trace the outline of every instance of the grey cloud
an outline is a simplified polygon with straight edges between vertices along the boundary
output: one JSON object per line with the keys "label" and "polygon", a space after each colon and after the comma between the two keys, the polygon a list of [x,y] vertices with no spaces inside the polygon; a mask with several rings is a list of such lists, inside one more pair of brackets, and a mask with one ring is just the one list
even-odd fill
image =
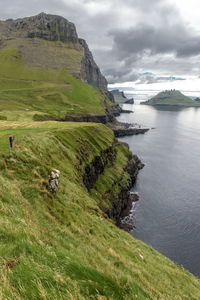
{"label": "grey cloud", "polygon": [[178,56],[191,56],[196,55],[200,53],[200,35],[196,35],[191,32],[185,28],[183,24],[175,24],[172,26],[168,26],[156,28],[152,26],[144,24],[141,24],[136,27],[125,30],[114,30],[110,32],[110,35],[113,36],[114,43],[113,47],[113,51],[117,52],[119,58],[123,58],[123,57],[133,53],[137,54],[140,53],[149,53],[149,55],[154,55],[160,53],[174,53]]}
{"label": "grey cloud", "polygon": [[[154,72],[166,72],[178,74],[191,74],[200,70],[199,58],[200,50],[200,37],[183,19],[179,13],[174,3],[168,0],[101,0],[13,0],[9,4],[7,0],[1,0],[1,5],[4,9],[0,11],[0,18],[3,19],[28,16],[37,14],[42,11],[49,13],[62,15],[70,21],[75,23],[79,35],[87,40],[97,62],[110,82],[138,80],[138,74],[148,70]],[[149,77],[149,81],[154,80]]]}
{"label": "grey cloud", "polygon": [[106,76],[109,83],[121,82],[134,81],[138,80],[139,76],[138,74],[126,69],[120,70],[118,70],[115,68],[111,69],[107,69],[105,73]]}

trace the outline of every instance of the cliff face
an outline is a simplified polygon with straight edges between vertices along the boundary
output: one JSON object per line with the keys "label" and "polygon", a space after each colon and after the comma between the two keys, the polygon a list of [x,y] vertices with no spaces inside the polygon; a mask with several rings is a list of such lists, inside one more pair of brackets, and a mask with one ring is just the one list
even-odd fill
{"label": "cliff face", "polygon": [[[107,82],[101,73],[99,68],[95,62],[86,42],[83,40],[78,38],[75,25],[64,18],[56,15],[52,15],[41,13],[39,15],[15,20],[9,19],[10,20],[0,22],[0,48],[13,46],[20,49],[21,57],[26,64],[36,67],[52,69],[61,69],[65,68],[70,71],[71,74],[85,82],[89,83],[93,86],[103,90],[107,90]],[[64,44],[51,45],[43,44],[42,40],[54,42],[60,42]],[[69,53],[67,53],[67,48],[69,48]],[[73,54],[71,49],[75,50]],[[72,53],[74,57],[71,58]]]}
{"label": "cliff face", "polygon": [[[124,228],[121,222],[122,217],[128,215],[132,206],[133,199],[131,195],[130,190],[136,181],[139,170],[143,168],[144,166],[140,160],[136,155],[132,155],[129,151],[128,145],[120,143],[114,141],[112,146],[100,152],[100,155],[95,157],[89,164],[86,164],[83,176],[83,182],[89,192],[94,188],[95,193],[98,192],[98,188],[99,180],[101,181],[105,173],[109,173],[113,169],[115,175],[115,169],[119,159],[118,154],[120,148],[126,149],[127,154],[127,163],[124,167],[120,176],[114,176],[114,180],[111,180],[106,186],[102,193],[101,198],[105,199],[109,202],[109,207],[105,207],[101,199],[100,204],[101,209],[105,212],[108,217],[116,221],[117,226]],[[80,164],[82,164],[82,159],[80,155]]]}
{"label": "cliff face", "polygon": [[88,46],[85,40],[81,39],[79,39],[79,41],[84,50],[84,55],[82,59],[81,78],[85,81],[86,81],[90,84],[98,88],[103,90],[107,90],[107,82],[105,78],[101,73],[100,69],[99,68],[95,62],[92,54],[88,47]]}
{"label": "cliff face", "polygon": [[[33,124],[18,121],[5,124],[1,123],[1,137],[0,141],[1,157],[0,186],[0,205],[1,209],[0,228],[1,245],[0,249],[1,299],[17,300],[30,299],[79,299],[83,300],[94,299],[108,300],[186,299],[195,300],[200,299],[200,285],[199,280],[148,246],[116,227],[110,219],[101,211],[100,207],[116,220],[121,214],[121,210],[127,202],[127,189],[131,179],[125,172],[130,171],[133,177],[137,174],[136,158],[129,162],[129,171],[126,166],[128,161],[128,149],[121,144],[115,145],[116,152],[112,150],[114,140],[112,132],[100,124],[59,123]],[[7,145],[8,140],[8,131],[16,136],[15,147],[11,154]],[[87,174],[84,181],[88,188],[95,186],[89,191],[83,184],[83,174]],[[52,184],[52,180],[56,182],[56,192]],[[97,178],[95,184],[93,175]],[[56,173],[60,175],[58,181]]]}
{"label": "cliff face", "polygon": [[75,25],[64,18],[59,16],[53,15],[49,15],[44,13],[40,13],[39,15],[31,17],[16,19],[18,20],[8,20],[4,22],[1,22],[0,26],[3,36],[14,38],[40,38],[51,41],[56,41],[67,42],[78,43],[78,37],[76,31]]}
{"label": "cliff face", "polygon": [[134,104],[134,99],[132,98],[128,99],[125,95],[123,91],[119,91],[117,88],[117,90],[113,90],[110,92],[114,98],[114,102],[118,104]]}

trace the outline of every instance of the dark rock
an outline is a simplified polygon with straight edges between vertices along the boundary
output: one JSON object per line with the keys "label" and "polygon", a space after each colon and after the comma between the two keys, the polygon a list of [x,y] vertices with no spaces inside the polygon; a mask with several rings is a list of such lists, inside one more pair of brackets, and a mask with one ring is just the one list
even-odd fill
{"label": "dark rock", "polygon": [[9,30],[11,34],[15,32],[17,35],[17,37],[28,38],[40,38],[51,41],[58,41],[65,42],[78,43],[78,38],[76,30],[75,25],[64,18],[56,15],[52,15],[43,13],[39,13],[41,14],[35,16],[14,20],[9,21]]}
{"label": "dark rock", "polygon": [[105,92],[108,99],[113,103],[115,102],[115,100],[113,94],[109,91],[107,91]]}
{"label": "dark rock", "polygon": [[134,100],[133,98],[129,99],[126,97],[123,91],[120,91],[118,89],[110,91],[113,96],[116,103],[121,104],[134,104]]}
{"label": "dark rock", "polygon": [[13,136],[9,136],[9,142],[11,151],[14,147],[15,145],[15,137]]}
{"label": "dark rock", "polygon": [[59,120],[62,121],[79,122],[88,122],[101,123],[105,124],[111,122],[113,122],[115,119],[113,115],[88,115],[76,117],[74,116],[70,116],[68,115],[64,118]]}
{"label": "dark rock", "polygon": [[134,104],[134,99],[132,98],[130,99],[128,99],[128,100],[123,103],[125,104]]}
{"label": "dark rock", "polygon": [[[135,193],[130,192],[130,190],[133,186],[136,180],[139,171],[144,165],[136,155],[130,154],[127,164],[124,170],[129,177],[128,183],[124,186],[121,185],[121,182],[116,182],[115,184],[121,186],[120,192],[119,190],[118,196],[110,200],[112,205],[110,209],[105,210],[102,208],[109,218],[114,219],[118,226],[125,229],[125,225],[121,221],[124,217],[128,215],[132,207],[132,203],[139,200],[139,196]],[[104,172],[105,168],[110,166],[114,164],[116,157],[116,152],[115,147],[110,147],[105,150],[101,152],[100,156],[95,157],[90,164],[85,167],[83,178],[83,182],[89,192],[93,188],[98,178],[98,176]],[[112,190],[105,192],[112,197]]]}
{"label": "dark rock", "polygon": [[131,110],[127,110],[123,109],[122,108],[121,113],[133,113],[133,111]]}
{"label": "dark rock", "polygon": [[99,175],[103,173],[104,169],[110,165],[114,165],[113,164],[116,158],[116,152],[115,148],[111,147],[110,147],[106,149],[102,151],[101,150],[101,155],[94,158],[90,164],[89,164],[85,167],[85,171],[83,177],[83,182],[87,189],[89,190],[93,188],[97,180]]}
{"label": "dark rock", "polygon": [[126,216],[128,216],[132,207],[133,202],[138,201],[140,197],[136,194],[131,193],[130,190],[133,186],[136,180],[138,173],[142,166],[143,165],[140,160],[136,155],[131,155],[125,169],[126,172],[129,176],[129,182],[127,186],[122,186],[117,198],[113,200],[112,208],[105,211],[105,212],[108,216],[116,221],[117,226],[118,226],[125,229],[124,224],[120,221]]}
{"label": "dark rock", "polygon": [[[77,34],[75,25],[64,18],[60,16],[42,13],[31,17],[21,18],[14,20],[10,19],[10,20],[0,22],[0,34],[1,38],[0,47],[4,40],[5,41],[13,39],[29,39],[24,43],[20,47],[20,51],[22,55],[25,47],[29,48],[36,44],[35,38],[51,41],[58,41],[64,43],[68,43],[68,48],[73,48],[78,50],[83,49],[83,53],[82,60],[80,63],[80,70],[77,72],[72,72],[71,74],[76,77],[88,83],[97,88],[107,91],[107,82],[94,60],[92,53],[91,53],[85,40],[79,38]],[[46,59],[45,63],[41,61],[43,63],[56,69],[57,65],[51,62],[51,60]],[[60,68],[66,65],[63,60],[63,64],[58,63]],[[34,60],[35,65],[38,62]],[[67,55],[66,58],[67,61]]]}
{"label": "dark rock", "polygon": [[148,131],[150,130],[147,128],[130,128],[118,129],[113,128],[112,130],[114,131],[115,137],[120,137],[134,135],[143,134],[147,132]]}
{"label": "dark rock", "polygon": [[139,195],[137,193],[131,192],[130,193],[130,198],[131,202],[135,202],[139,201]]}
{"label": "dark rock", "polygon": [[107,90],[107,81],[103,75],[102,75],[100,70],[93,58],[93,56],[87,45],[86,41],[83,39],[79,39],[79,43],[80,43],[84,50],[84,56],[83,56],[81,64],[82,64],[81,75],[81,79],[85,81],[93,86],[103,90]]}

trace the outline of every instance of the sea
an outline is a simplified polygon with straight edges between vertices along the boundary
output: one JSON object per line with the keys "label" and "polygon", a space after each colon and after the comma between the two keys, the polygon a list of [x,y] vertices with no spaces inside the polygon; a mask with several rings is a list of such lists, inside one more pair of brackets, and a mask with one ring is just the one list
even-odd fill
{"label": "sea", "polygon": [[140,105],[140,102],[148,99],[153,94],[145,92],[141,92],[127,97],[134,96],[135,100],[135,105],[125,105],[124,108],[133,110],[135,113],[127,114],[121,114],[118,118],[119,121],[139,124],[145,127],[151,128],[150,131],[143,135],[132,136],[120,138],[121,141],[128,143],[131,150],[145,163],[145,167],[140,172],[133,190],[139,194],[140,200],[133,207],[130,217],[136,228],[130,232],[136,238],[150,245],[175,262],[191,272],[200,278],[200,108],[176,108],[166,107],[162,109],[144,105]]}

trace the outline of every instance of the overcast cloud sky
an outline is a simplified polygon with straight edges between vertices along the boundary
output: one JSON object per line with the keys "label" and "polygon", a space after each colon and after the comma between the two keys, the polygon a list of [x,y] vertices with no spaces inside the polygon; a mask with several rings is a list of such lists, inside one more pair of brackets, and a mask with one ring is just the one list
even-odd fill
{"label": "overcast cloud sky", "polygon": [[87,0],[14,0],[10,1],[4,0],[0,0],[1,5],[0,16],[1,19],[24,17],[34,15],[43,12],[62,15],[76,25],[79,36],[86,39],[90,47],[99,66],[110,82],[115,82],[136,81],[141,84],[163,81],[165,77],[171,76],[185,78],[189,76],[199,77],[200,73],[200,22],[199,13],[200,5],[199,0],[191,0],[189,1],[177,0]]}

